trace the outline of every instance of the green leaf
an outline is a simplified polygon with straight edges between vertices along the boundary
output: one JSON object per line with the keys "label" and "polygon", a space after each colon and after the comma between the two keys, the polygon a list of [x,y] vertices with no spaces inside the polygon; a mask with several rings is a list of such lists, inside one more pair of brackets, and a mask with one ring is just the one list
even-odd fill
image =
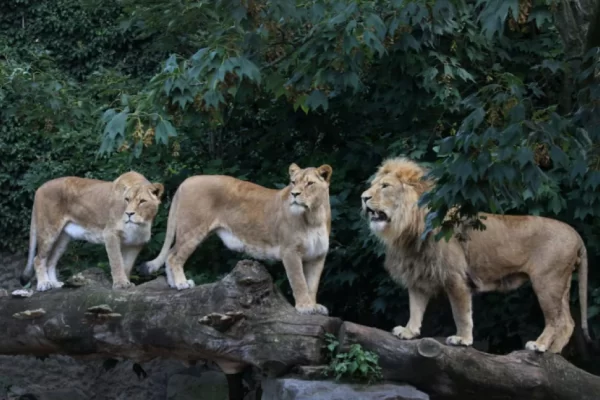
{"label": "green leaf", "polygon": [[550,152],[551,158],[555,164],[555,166],[560,167],[566,168],[569,164],[569,160],[567,156],[562,149],[557,146],[553,144],[550,149]]}
{"label": "green leaf", "polygon": [[177,136],[176,130],[173,126],[169,121],[165,119],[161,119],[156,126],[155,131],[155,140],[157,144],[168,144],[168,138],[170,137]]}
{"label": "green leaf", "polygon": [[259,84],[261,83],[261,74],[259,68],[251,61],[244,57],[232,57],[231,62],[239,65],[240,73],[242,77],[245,76],[249,78],[250,80],[255,82]]}
{"label": "green leaf", "polygon": [[385,24],[383,21],[377,14],[373,13],[369,14],[365,20],[365,23],[367,27],[373,27],[377,33],[378,37],[382,39],[384,38],[387,29]]}
{"label": "green leaf", "polygon": [[203,99],[208,107],[215,107],[213,108],[217,109],[220,103],[225,103],[225,100],[221,92],[220,92],[216,90],[212,89],[210,90],[209,90],[203,95]]}
{"label": "green leaf", "polygon": [[365,42],[369,47],[374,49],[379,53],[379,57],[383,57],[386,53],[386,51],[383,45],[379,39],[370,31],[365,31],[363,35]]}
{"label": "green leaf", "polygon": [[534,161],[533,157],[533,153],[530,148],[525,147],[521,147],[517,152],[517,160],[519,163],[519,167],[523,168],[526,164],[535,162]]}
{"label": "green leaf", "polygon": [[113,117],[110,121],[105,127],[104,131],[104,135],[114,140],[118,136],[124,137],[124,133],[128,115],[129,113],[129,108],[125,106],[125,109],[119,113],[113,116]]}
{"label": "green leaf", "polygon": [[322,91],[318,90],[313,90],[309,96],[306,101],[306,105],[312,109],[312,110],[316,110],[320,107],[322,107],[323,111],[327,111],[329,105],[327,96]]}

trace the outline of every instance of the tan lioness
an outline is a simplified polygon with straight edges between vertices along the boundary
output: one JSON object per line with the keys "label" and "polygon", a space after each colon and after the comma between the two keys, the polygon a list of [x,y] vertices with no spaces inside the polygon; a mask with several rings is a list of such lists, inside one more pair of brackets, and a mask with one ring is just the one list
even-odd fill
{"label": "tan lioness", "polygon": [[[247,254],[258,259],[282,260],[294,295],[296,309],[302,313],[328,314],[328,310],[316,302],[316,295],[329,245],[331,217],[329,197],[329,185],[333,169],[327,164],[317,168],[301,168],[293,164],[289,167],[290,185],[280,190],[271,189],[228,176],[208,175],[190,177],[179,186],[169,211],[168,224],[164,245],[158,257],[139,266],[140,274],[149,274],[159,269],[166,262],[166,274],[169,285],[180,290],[193,287],[195,282],[186,279],[183,269],[183,265],[199,244],[211,233],[216,233],[229,249]],[[175,238],[175,245],[171,248]]]}
{"label": "tan lioness", "polygon": [[586,339],[590,341],[587,317],[587,251],[581,236],[569,225],[553,219],[534,216],[515,216],[481,213],[486,230],[477,230],[464,223],[457,228],[462,237],[436,241],[432,235],[421,241],[428,209],[419,207],[417,203],[421,195],[432,188],[436,182],[425,179],[426,171],[416,163],[406,158],[396,158],[385,161],[379,168],[368,189],[362,195],[362,207],[372,231],[386,246],[385,267],[393,279],[408,288],[410,316],[407,326],[396,326],[392,333],[402,339],[411,339],[419,336],[423,317],[430,298],[443,291],[449,298],[457,330],[456,335],[447,337],[446,344],[469,346],[473,343],[472,292],[505,291],[514,290],[530,279],[545,319],[545,327],[538,339],[526,343],[526,350],[560,353],[569,340],[575,326],[568,306],[572,273],[579,267],[579,291],[582,330]]}
{"label": "tan lioness", "polygon": [[151,183],[139,173],[131,171],[120,176],[112,182],[76,177],[64,177],[48,181],[38,188],[35,194],[31,220],[29,255],[27,265],[21,277],[21,282],[24,286],[31,278],[34,264],[37,281],[37,291],[43,291],[62,287],[63,283],[57,280],[56,268],[58,261],[65,251],[71,239],[77,239],[99,244],[104,243],[108,254],[114,289],[124,289],[135,285],[129,281],[130,272],[143,245],[148,242],[151,236],[151,227],[158,210],[164,189],[161,183]]}

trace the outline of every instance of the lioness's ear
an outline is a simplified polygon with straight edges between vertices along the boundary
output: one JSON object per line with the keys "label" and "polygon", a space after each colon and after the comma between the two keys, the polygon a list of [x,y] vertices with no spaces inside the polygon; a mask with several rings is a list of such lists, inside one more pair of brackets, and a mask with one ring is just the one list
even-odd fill
{"label": "lioness's ear", "polygon": [[329,183],[331,178],[332,172],[332,167],[326,164],[321,166],[317,169],[317,170],[319,174],[325,181]]}
{"label": "lioness's ear", "polygon": [[151,193],[159,199],[161,199],[164,192],[164,188],[163,184],[159,183],[153,183],[151,186],[151,190],[150,188]]}
{"label": "lioness's ear", "polygon": [[295,173],[301,169],[297,164],[293,163],[289,166],[289,173],[290,177],[294,175]]}

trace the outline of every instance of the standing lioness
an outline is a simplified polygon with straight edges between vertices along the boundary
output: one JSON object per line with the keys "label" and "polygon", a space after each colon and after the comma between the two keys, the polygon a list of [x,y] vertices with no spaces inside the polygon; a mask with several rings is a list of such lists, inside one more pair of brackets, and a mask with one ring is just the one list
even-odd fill
{"label": "standing lioness", "polygon": [[[108,254],[114,288],[127,288],[133,286],[129,279],[129,275],[136,258],[143,246],[151,238],[151,227],[158,210],[164,189],[161,183],[151,183],[141,174],[131,171],[120,176],[112,182],[75,177],[64,177],[48,181],[38,188],[35,195],[31,221],[29,256],[27,265],[20,282],[24,285],[30,280],[34,264],[37,281],[37,291],[44,291],[60,287],[64,284],[58,281],[56,273],[56,264],[66,249],[71,239],[78,239],[97,244],[104,243]],[[38,250],[34,260],[36,245]]]}
{"label": "standing lioness", "polygon": [[[139,266],[140,273],[148,274],[157,270],[166,262],[166,272],[169,285],[180,290],[193,287],[195,282],[186,279],[183,269],[183,265],[199,244],[212,232],[216,233],[229,249],[246,253],[258,259],[282,260],[294,295],[296,309],[302,313],[328,314],[328,310],[316,302],[316,294],[328,249],[331,218],[329,195],[329,184],[333,169],[328,165],[315,168],[300,169],[295,163],[289,167],[290,185],[280,190],[271,189],[227,176],[208,175],[190,177],[180,185],[173,199],[169,214],[167,231],[163,247],[157,258]],[[175,238],[175,245],[171,248]]]}

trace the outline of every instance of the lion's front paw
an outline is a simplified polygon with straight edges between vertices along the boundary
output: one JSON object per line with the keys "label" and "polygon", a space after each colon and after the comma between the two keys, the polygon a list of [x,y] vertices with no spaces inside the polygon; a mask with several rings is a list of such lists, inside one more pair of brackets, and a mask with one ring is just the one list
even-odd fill
{"label": "lion's front paw", "polygon": [[547,347],[543,345],[541,345],[534,341],[528,341],[525,347],[527,350],[534,351],[542,353],[547,351]]}
{"label": "lion's front paw", "polygon": [[456,346],[471,346],[473,342],[473,338],[467,338],[460,336],[459,336],[453,335],[455,336],[450,336],[446,339],[446,343],[447,345]]}
{"label": "lion's front paw", "polygon": [[127,289],[135,287],[135,284],[127,280],[125,281],[121,281],[113,282],[113,289],[117,290],[124,289],[122,290]]}
{"label": "lion's front paw", "polygon": [[396,336],[401,339],[407,340],[415,338],[415,337],[419,336],[420,332],[415,332],[410,329],[407,327],[400,326],[396,326],[392,331],[392,334]]}
{"label": "lion's front paw", "polygon": [[37,285],[36,286],[36,290],[39,292],[47,291],[53,289],[54,287],[51,281],[38,281]]}
{"label": "lion's front paw", "polygon": [[300,304],[295,306],[295,309],[301,314],[309,315],[318,314],[328,316],[329,314],[328,309],[324,306],[320,304],[312,304],[314,305],[306,304]]}
{"label": "lion's front paw", "polygon": [[64,283],[65,282],[57,281],[50,281],[50,285],[51,284],[53,288],[59,288],[63,287]]}
{"label": "lion's front paw", "polygon": [[178,290],[190,289],[195,287],[195,285],[194,281],[190,279],[186,281],[178,283],[174,283],[174,285],[169,285],[172,287],[177,289]]}

